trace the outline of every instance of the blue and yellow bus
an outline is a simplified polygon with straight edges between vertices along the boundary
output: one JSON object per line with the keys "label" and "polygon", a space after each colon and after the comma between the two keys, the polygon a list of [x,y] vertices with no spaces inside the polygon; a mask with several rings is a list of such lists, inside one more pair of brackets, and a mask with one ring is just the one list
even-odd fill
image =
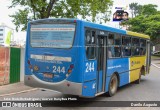
{"label": "blue and yellow bus", "polygon": [[40,20],[32,21],[28,23],[27,34],[26,46],[25,65],[25,84],[29,86],[50,89],[61,92],[65,94],[77,95],[83,97],[94,97],[104,93],[108,93],[111,97],[117,92],[117,88],[132,82],[140,83],[141,75],[145,75],[149,73],[150,67],[150,37],[146,35],[141,34],[124,30],[118,29],[111,27],[84,21],[76,19],[42,19]]}

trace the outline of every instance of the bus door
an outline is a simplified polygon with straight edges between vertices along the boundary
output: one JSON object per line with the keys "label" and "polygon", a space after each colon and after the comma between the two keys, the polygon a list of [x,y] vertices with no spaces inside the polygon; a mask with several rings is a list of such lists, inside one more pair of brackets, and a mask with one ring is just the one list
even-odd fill
{"label": "bus door", "polygon": [[147,41],[146,55],[146,73],[149,73],[151,63],[151,59],[150,46],[150,41]]}
{"label": "bus door", "polygon": [[106,40],[107,38],[106,36],[98,35],[97,38],[98,42],[97,40],[97,94],[100,93],[105,92],[105,88],[106,76],[106,59],[107,61],[106,56],[106,42],[107,44]]}

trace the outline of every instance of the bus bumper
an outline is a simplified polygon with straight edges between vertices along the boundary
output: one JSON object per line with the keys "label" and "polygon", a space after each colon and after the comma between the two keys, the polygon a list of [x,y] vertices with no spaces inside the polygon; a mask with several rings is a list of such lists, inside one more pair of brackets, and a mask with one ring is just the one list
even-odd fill
{"label": "bus bumper", "polygon": [[64,94],[68,94],[81,96],[82,94],[82,83],[78,83],[72,82],[65,80],[64,80],[60,82],[55,83],[47,82],[43,81],[39,79],[34,75],[25,75],[24,81],[25,85],[33,87],[44,88],[53,90],[61,92]]}

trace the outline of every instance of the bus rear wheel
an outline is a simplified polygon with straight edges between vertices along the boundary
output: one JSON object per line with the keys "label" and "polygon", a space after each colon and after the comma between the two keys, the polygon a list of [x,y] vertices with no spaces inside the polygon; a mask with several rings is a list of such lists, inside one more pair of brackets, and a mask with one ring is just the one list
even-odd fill
{"label": "bus rear wheel", "polygon": [[114,95],[117,91],[118,85],[118,79],[116,75],[117,74],[113,74],[110,80],[109,85],[109,90],[108,94],[110,97]]}

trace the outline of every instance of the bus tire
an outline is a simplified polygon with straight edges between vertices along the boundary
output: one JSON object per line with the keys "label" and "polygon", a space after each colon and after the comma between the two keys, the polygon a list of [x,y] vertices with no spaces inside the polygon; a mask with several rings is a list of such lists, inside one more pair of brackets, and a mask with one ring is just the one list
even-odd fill
{"label": "bus tire", "polygon": [[141,80],[141,78],[142,68],[139,73],[139,77],[135,82],[136,84],[140,84]]}
{"label": "bus tire", "polygon": [[118,79],[116,74],[113,74],[111,77],[109,84],[109,89],[108,94],[111,98],[117,91],[118,85]]}

